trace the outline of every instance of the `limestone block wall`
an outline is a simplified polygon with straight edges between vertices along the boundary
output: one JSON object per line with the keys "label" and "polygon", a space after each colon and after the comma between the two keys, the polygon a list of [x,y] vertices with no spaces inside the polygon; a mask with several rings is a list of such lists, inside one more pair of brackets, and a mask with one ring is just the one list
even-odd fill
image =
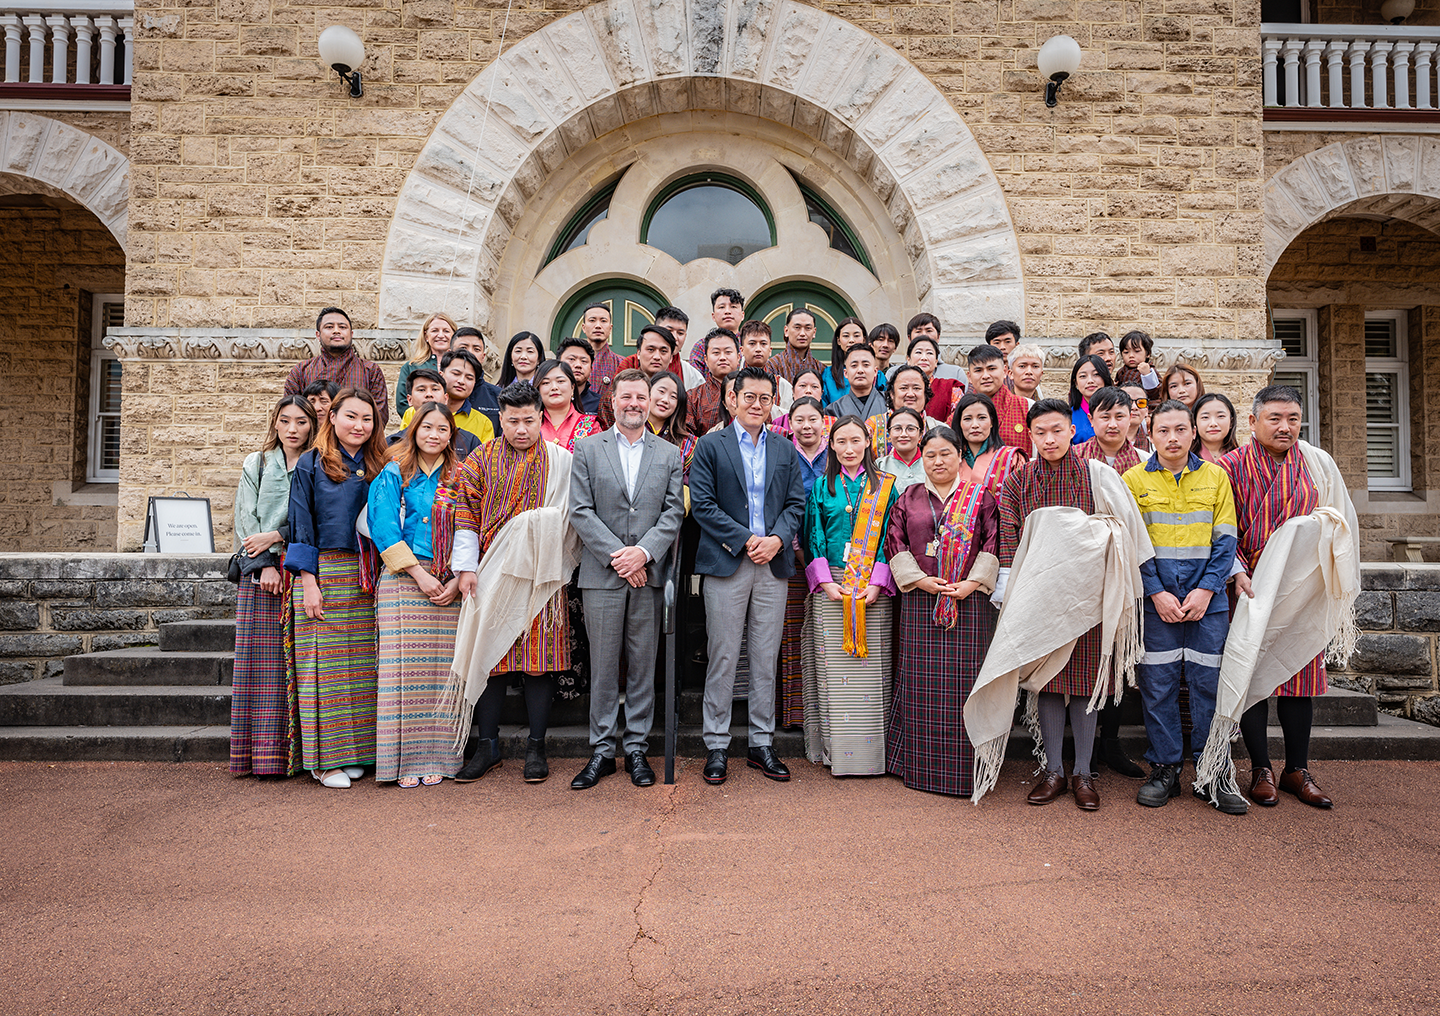
{"label": "limestone block wall", "polygon": [[67,655],[157,644],[159,624],[170,621],[230,617],[234,613],[235,588],[223,578],[229,555],[123,555],[111,553],[54,554],[0,553],[0,684],[9,684],[57,675]]}
{"label": "limestone block wall", "polygon": [[112,550],[116,542],[114,506],[56,504],[56,483],[67,491],[85,479],[85,446],[88,439],[92,294],[124,291],[124,255],[111,233],[98,219],[61,195],[50,205],[0,208],[0,433],[6,435],[0,457],[0,550]]}

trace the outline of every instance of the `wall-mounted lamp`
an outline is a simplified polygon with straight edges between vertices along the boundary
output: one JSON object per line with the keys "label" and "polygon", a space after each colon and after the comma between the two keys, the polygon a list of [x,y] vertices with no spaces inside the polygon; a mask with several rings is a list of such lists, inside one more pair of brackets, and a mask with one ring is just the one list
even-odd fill
{"label": "wall-mounted lamp", "polygon": [[1414,12],[1415,4],[1414,0],[1385,0],[1380,9],[1381,17],[1388,23],[1397,25],[1403,22]]}
{"label": "wall-mounted lamp", "polygon": [[1037,55],[1037,66],[1040,74],[1047,79],[1045,103],[1049,108],[1058,105],[1058,95],[1062,82],[1077,71],[1081,62],[1082,52],[1080,46],[1073,38],[1066,35],[1059,35],[1051,38],[1042,45]]}
{"label": "wall-mounted lamp", "polygon": [[317,45],[320,58],[337,72],[341,79],[350,85],[349,95],[354,99],[363,96],[363,90],[360,71],[356,70],[363,61],[365,54],[363,42],[357,33],[344,26],[332,25],[321,32]]}

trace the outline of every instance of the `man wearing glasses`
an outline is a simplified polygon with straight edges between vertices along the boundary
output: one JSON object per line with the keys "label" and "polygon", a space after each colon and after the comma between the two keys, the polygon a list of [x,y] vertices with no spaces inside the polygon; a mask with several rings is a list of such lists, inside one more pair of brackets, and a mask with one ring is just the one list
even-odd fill
{"label": "man wearing glasses", "polygon": [[769,360],[768,370],[792,385],[802,371],[811,370],[820,373],[825,367],[810,353],[817,329],[814,314],[803,307],[790,310],[784,326],[785,347],[783,351]]}
{"label": "man wearing glasses", "polygon": [[690,477],[692,516],[701,530],[694,573],[703,575],[708,641],[708,661],[703,702],[703,736],[708,753],[703,775],[706,782],[716,786],[726,780],[736,668],[743,634],[747,633],[750,664],[748,764],[772,780],[787,781],[790,773],[772,749],[776,712],[775,680],[789,578],[795,573],[795,555],[788,551],[800,528],[805,499],[800,460],[793,443],[769,432],[770,411],[776,395],[775,377],[760,367],[744,367],[726,384],[733,385],[735,413],[734,423],[706,434],[697,441]]}

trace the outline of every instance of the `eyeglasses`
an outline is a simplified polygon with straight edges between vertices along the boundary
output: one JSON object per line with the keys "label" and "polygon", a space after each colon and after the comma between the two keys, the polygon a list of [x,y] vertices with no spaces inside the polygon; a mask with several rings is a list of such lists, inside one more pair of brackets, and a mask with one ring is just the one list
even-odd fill
{"label": "eyeglasses", "polygon": [[773,396],[751,392],[747,392],[739,395],[738,400],[740,404],[748,407],[757,405],[768,406],[773,402]]}

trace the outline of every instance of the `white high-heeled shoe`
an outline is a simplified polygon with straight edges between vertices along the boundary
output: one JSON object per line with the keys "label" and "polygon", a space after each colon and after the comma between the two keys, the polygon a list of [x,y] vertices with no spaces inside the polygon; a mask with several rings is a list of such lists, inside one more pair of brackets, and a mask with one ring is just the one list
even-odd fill
{"label": "white high-heeled shoe", "polygon": [[312,770],[312,776],[326,788],[343,789],[351,787],[351,780],[344,770],[340,769],[326,771]]}
{"label": "white high-heeled shoe", "polygon": [[343,768],[343,772],[352,780],[359,779],[365,775],[365,771],[364,767],[358,766],[348,766]]}

